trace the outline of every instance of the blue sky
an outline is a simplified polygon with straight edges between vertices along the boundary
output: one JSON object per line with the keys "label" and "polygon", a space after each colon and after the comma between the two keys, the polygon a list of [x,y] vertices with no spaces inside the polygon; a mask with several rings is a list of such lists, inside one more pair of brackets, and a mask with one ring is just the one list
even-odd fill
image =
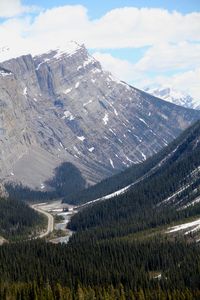
{"label": "blue sky", "polygon": [[195,99],[200,99],[200,0],[167,0],[163,1],[155,0],[103,0],[99,1],[83,0],[73,0],[69,1],[63,0],[0,0],[0,40],[4,50],[0,51],[0,60],[30,52],[34,54],[46,48],[52,48],[69,40],[75,40],[80,43],[84,43],[88,49],[101,63],[104,68],[112,72],[115,76],[140,88],[148,86],[170,86],[190,93]]}
{"label": "blue sky", "polygon": [[37,5],[46,8],[51,8],[56,6],[60,6],[68,4],[71,5],[81,4],[87,7],[89,12],[89,16],[92,18],[96,18],[100,17],[108,11],[114,8],[127,6],[132,7],[132,6],[140,8],[144,7],[157,8],[157,7],[162,8],[168,9],[170,11],[176,10],[183,13],[187,13],[195,11],[199,11],[200,7],[200,0],[103,0],[99,1],[85,0],[80,1],[74,0],[69,1],[63,0],[50,0],[52,1],[44,0],[26,0],[22,2],[26,5]]}

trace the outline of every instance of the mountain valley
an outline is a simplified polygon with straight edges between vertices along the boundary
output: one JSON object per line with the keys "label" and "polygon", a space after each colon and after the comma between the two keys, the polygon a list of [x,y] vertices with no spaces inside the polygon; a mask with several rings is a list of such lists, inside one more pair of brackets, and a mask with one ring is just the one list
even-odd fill
{"label": "mountain valley", "polygon": [[200,63],[200,1],[128,1],[42,0],[0,0],[0,300],[200,300]]}
{"label": "mountain valley", "polygon": [[[40,204],[51,213],[67,214],[68,228],[74,232],[66,244],[52,244],[39,239],[15,244],[9,243],[0,247],[0,271],[2,280],[0,294],[12,297],[25,295],[26,299],[30,299],[31,295],[46,299],[70,299],[84,297],[88,299],[138,299],[159,300],[162,294],[162,299],[199,299],[199,273],[200,209],[199,195],[200,191],[199,171],[200,159],[200,120],[186,130],[175,140],[157,154],[138,165],[131,167],[119,174],[106,180],[106,184],[103,182],[82,192],[83,196],[90,197],[95,195],[107,192],[115,191],[111,197],[104,196],[96,201],[74,207],[78,212],[69,217],[69,212],[61,212],[56,203]],[[116,192],[117,187],[121,189]]]}

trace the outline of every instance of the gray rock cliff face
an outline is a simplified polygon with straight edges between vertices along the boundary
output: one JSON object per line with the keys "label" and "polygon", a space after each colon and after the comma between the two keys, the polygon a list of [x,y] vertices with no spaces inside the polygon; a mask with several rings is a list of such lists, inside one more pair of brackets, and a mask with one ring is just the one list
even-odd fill
{"label": "gray rock cliff face", "polygon": [[67,161],[78,167],[89,184],[93,184],[134,163],[140,162],[158,151],[167,144],[194,121],[200,118],[200,112],[180,107],[158,99],[113,78],[110,73],[102,70],[100,63],[89,55],[85,47],[74,44],[71,51],[57,49],[44,54],[33,57],[28,55],[7,61],[0,64],[0,138],[1,145],[0,152],[0,177],[5,181],[13,181],[20,182],[33,188],[46,189],[44,182],[52,176],[55,168],[60,164]]}

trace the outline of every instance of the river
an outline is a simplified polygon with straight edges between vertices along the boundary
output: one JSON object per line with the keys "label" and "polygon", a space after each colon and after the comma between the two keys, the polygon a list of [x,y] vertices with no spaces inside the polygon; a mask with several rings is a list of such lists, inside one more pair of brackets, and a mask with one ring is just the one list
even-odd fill
{"label": "river", "polygon": [[[64,203],[62,203],[60,199],[59,201],[50,202],[46,203],[39,203],[35,205],[34,204],[34,209],[39,210],[41,214],[42,213],[47,216],[47,213],[52,216],[54,217],[54,225],[50,233],[54,230],[54,234],[55,233],[59,231],[59,236],[54,238],[49,239],[50,242],[55,243],[68,243],[70,237],[72,236],[73,232],[70,230],[66,228],[69,222],[72,217],[77,211],[75,206]],[[62,221],[55,222],[56,218],[56,216],[58,216],[62,217]],[[48,218],[48,228],[49,226],[50,218]]]}

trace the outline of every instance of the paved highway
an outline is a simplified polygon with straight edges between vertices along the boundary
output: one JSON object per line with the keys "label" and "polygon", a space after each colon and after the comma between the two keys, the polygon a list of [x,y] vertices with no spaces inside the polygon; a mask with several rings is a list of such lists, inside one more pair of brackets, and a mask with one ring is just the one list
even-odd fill
{"label": "paved highway", "polygon": [[51,214],[44,210],[42,208],[40,204],[35,204],[30,206],[32,207],[32,208],[38,212],[44,214],[48,219],[48,224],[47,228],[45,232],[43,232],[36,237],[38,238],[42,238],[46,236],[52,232],[54,228],[54,218]]}

